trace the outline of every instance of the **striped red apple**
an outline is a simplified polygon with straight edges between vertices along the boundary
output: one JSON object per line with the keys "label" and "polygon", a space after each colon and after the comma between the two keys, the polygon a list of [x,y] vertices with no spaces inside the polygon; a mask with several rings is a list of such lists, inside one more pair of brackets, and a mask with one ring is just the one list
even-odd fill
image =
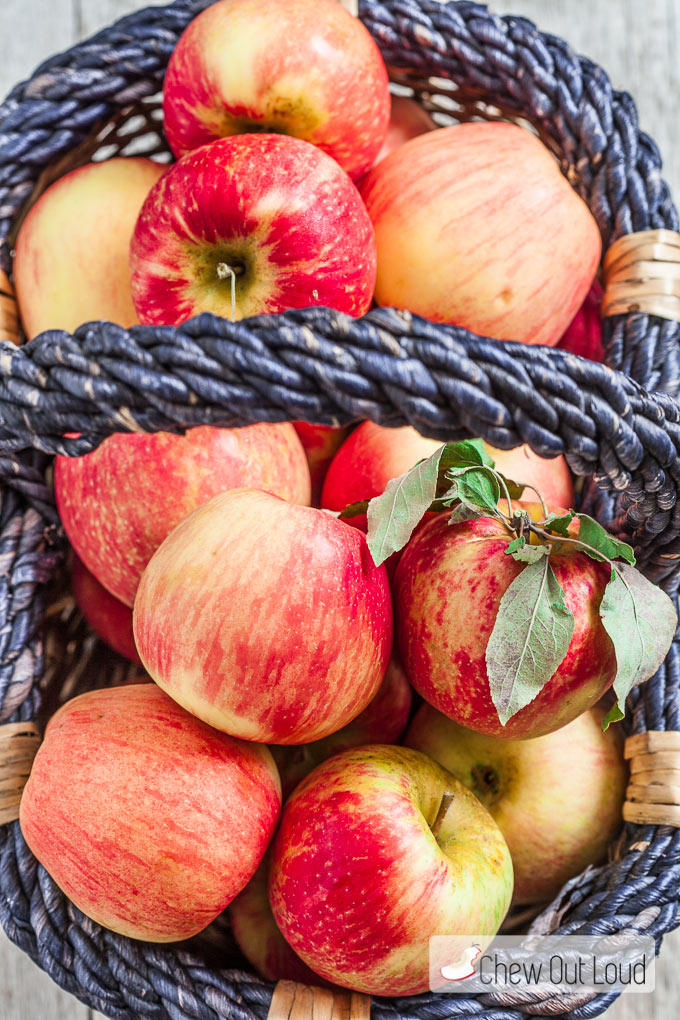
{"label": "striped red apple", "polygon": [[390,109],[387,72],[376,43],[359,19],[353,17],[334,0],[222,0],[198,15],[181,36],[168,65],[163,95],[164,127],[171,147],[177,156],[223,136],[254,132],[277,133],[305,139],[329,154],[356,180],[372,165],[387,132]]}
{"label": "striped red apple", "polygon": [[187,714],[152,683],[90,692],[68,702],[51,718],[21,800],[20,825],[30,849],[70,900],[90,918],[120,934],[150,942],[172,942],[195,935],[215,919],[252,877],[272,836],[281,807],[280,782],[269,750],[215,731]]}
{"label": "striped red apple", "polygon": [[106,439],[94,452],[79,458],[56,457],[55,488],[57,507],[68,538],[85,565],[116,598],[131,607],[143,569],[160,543],[192,510],[221,492],[247,484],[259,486],[294,502],[309,503],[310,481],[304,452],[291,424],[261,424],[235,429],[199,426],[180,436],[167,433],[116,434]]}
{"label": "striped red apple", "polygon": [[375,567],[362,534],[323,511],[294,505],[262,491],[236,490],[218,496],[186,518],[154,554],[142,577],[134,607],[134,635],[143,664],[155,681],[184,707],[217,728],[246,739],[279,744],[301,744],[320,739],[345,726],[365,708],[378,691],[388,663],[392,642],[392,607],[385,567]]}
{"label": "striped red apple", "polygon": [[146,199],[135,228],[130,251],[133,299],[141,323],[156,325],[178,325],[201,312],[211,312],[230,320],[312,306],[328,306],[357,317],[369,309],[375,284],[376,254],[372,225],[358,191],[342,168],[321,150],[300,139],[271,134],[227,137],[188,153],[161,178]]}

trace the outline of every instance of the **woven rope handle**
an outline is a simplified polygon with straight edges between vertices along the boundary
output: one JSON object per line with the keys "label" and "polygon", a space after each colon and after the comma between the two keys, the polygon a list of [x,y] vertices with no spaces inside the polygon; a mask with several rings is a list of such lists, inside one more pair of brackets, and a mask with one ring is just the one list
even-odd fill
{"label": "woven rope handle", "polygon": [[0,725],[0,825],[15,821],[19,816],[19,806],[23,789],[30,773],[32,764],[41,741],[40,732],[33,722]]}
{"label": "woven rope handle", "polygon": [[360,993],[327,989],[300,984],[289,981],[279,981],[275,988],[268,1014],[267,1020],[370,1020],[370,998]]}
{"label": "woven rope handle", "polygon": [[680,827],[680,731],[649,731],[626,738],[624,755],[630,762],[630,778],[623,810],[624,821],[640,824],[656,824]]}
{"label": "woven rope handle", "polygon": [[602,304],[602,316],[641,312],[680,322],[680,234],[669,230],[661,229],[634,233],[622,236],[610,248],[606,254],[603,265],[605,284],[605,292]]}

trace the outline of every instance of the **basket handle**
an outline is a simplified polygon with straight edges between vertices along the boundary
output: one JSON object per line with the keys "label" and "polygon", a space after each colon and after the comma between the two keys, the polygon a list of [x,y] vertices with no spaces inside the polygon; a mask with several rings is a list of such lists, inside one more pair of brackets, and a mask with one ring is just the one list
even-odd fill
{"label": "basket handle", "polygon": [[33,722],[18,723],[0,725],[0,826],[13,821],[19,817],[19,806],[23,789],[30,773],[33,761],[41,742],[40,730]]}
{"label": "basket handle", "polygon": [[290,981],[278,981],[275,988],[266,1020],[370,1020],[371,998],[360,993],[310,986]]}

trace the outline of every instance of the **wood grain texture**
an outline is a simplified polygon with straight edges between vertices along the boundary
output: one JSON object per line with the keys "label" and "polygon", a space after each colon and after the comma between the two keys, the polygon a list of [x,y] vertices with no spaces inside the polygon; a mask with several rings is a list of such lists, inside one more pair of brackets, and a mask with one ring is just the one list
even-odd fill
{"label": "wood grain texture", "polygon": [[[680,0],[550,0],[494,0],[492,7],[500,13],[518,13],[535,21],[541,28],[567,38],[575,49],[606,67],[615,87],[629,90],[636,98],[642,127],[655,139],[664,157],[665,175],[676,195],[680,197],[680,142],[677,138],[677,108],[680,102]],[[136,8],[144,0],[0,0],[3,27],[0,36],[0,94],[4,95],[16,81],[27,76],[42,59]],[[64,994],[19,951],[0,934],[0,1020],[99,1020],[99,1016]],[[680,931],[665,939],[661,958],[657,963],[657,988],[653,995],[623,995],[607,1014],[607,1020],[676,1020],[680,995],[680,974],[674,960],[680,952]]]}

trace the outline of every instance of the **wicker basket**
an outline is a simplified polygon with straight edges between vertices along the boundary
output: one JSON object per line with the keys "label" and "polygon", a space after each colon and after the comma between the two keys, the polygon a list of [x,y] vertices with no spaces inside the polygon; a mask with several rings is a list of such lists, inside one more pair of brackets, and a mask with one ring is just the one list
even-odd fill
{"label": "wicker basket", "polygon": [[[113,431],[179,431],[192,425],[299,419],[334,425],[365,418],[387,425],[412,424],[425,434],[448,441],[474,433],[505,449],[527,441],[538,454],[564,453],[583,482],[583,506],[635,545],[642,568],[676,599],[680,570],[680,404],[679,286],[654,265],[666,261],[677,270],[678,222],[653,142],[638,130],[635,106],[628,94],[613,92],[605,72],[521,18],[500,18],[471,2],[440,4],[432,0],[362,0],[359,13],[381,48],[395,84],[414,93],[441,124],[476,118],[514,120],[539,133],[598,220],[612,274],[628,284],[612,283],[604,332],[608,368],[556,350],[497,343],[386,308],[355,320],[321,307],[233,323],[205,315],[177,329],[91,324],[74,335],[47,333],[24,347],[13,344],[19,327],[12,295],[12,245],[23,216],[42,189],[64,172],[92,159],[135,152],[168,159],[157,98],[167,61],[181,31],[212,0],[179,0],[168,7],[143,10],[43,65],[0,106],[0,339],[0,587],[0,919],[8,935],[63,987],[105,1014],[124,1020],[205,1020],[367,1016],[368,1000],[280,983],[276,988],[248,973],[221,919],[200,938],[181,946],[154,946],[125,939],[94,924],[69,903],[29,852],[15,820],[17,797],[39,740],[39,726],[59,702],[84,689],[125,680],[127,667],[99,645],[75,610],[62,578],[65,547],[50,489],[50,456],[83,454]],[[626,726],[636,785],[649,794],[625,806],[626,825],[607,865],[581,874],[533,923],[533,931],[600,933],[633,929],[660,938],[677,924],[680,851],[678,792],[680,645],[676,642],[656,677],[631,695]],[[526,1015],[597,1016],[616,996],[580,994],[554,999],[524,993],[476,997],[425,995],[410,999],[377,999],[370,1005],[375,1020],[458,1017],[516,1020]]]}

